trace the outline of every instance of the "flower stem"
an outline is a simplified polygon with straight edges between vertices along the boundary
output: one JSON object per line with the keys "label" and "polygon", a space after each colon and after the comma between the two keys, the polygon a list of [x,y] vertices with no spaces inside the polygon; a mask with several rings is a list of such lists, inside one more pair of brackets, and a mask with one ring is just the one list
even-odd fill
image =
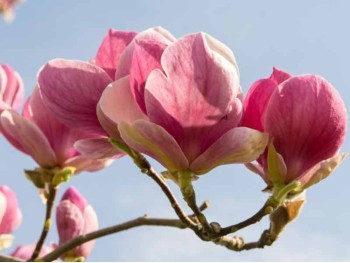
{"label": "flower stem", "polygon": [[44,243],[51,226],[51,220],[52,210],[57,191],[57,186],[55,186],[50,183],[49,185],[47,201],[46,208],[46,213],[42,231],[40,237],[38,241],[31,257],[29,261],[34,261],[38,256]]}

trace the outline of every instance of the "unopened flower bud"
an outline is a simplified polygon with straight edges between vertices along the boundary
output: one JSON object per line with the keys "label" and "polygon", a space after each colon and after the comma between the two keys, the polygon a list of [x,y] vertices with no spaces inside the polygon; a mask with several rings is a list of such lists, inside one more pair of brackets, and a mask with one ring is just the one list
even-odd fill
{"label": "unopened flower bud", "polygon": [[[70,186],[63,196],[61,201],[57,207],[56,218],[57,225],[59,237],[59,245],[60,245],[78,236],[94,231],[98,229],[98,221],[97,216],[94,210],[91,205],[89,205],[85,198],[74,188]],[[95,240],[83,244],[71,250],[62,256],[61,259],[68,261],[75,258],[82,257],[86,259],[89,255],[93,247]]]}

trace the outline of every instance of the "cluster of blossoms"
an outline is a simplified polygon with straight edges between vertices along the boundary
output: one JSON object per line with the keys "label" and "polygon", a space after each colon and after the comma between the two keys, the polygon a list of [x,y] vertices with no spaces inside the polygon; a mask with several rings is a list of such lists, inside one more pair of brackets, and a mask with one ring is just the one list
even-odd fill
{"label": "cluster of blossoms", "polygon": [[[167,169],[162,175],[177,184],[184,193],[193,180],[220,165],[238,163],[245,164],[248,168],[262,177],[273,197],[275,211],[270,217],[276,235],[285,224],[278,221],[280,212],[292,206],[300,209],[305,189],[325,178],[339,165],[346,155],[338,153],[346,133],[347,117],[345,106],[338,92],[321,76],[307,74],[294,76],[275,68],[271,76],[254,83],[244,98],[240,84],[240,75],[236,60],[231,50],[221,42],[204,33],[191,34],[177,39],[164,29],[157,27],[139,33],[109,30],[93,59],[86,61],[55,59],[48,62],[39,71],[36,85],[21,114],[17,112],[23,96],[23,84],[18,74],[4,64],[0,69],[1,113],[0,121],[2,134],[14,147],[33,158],[39,166],[33,170],[26,170],[26,175],[39,189],[44,199],[48,199],[50,194],[49,187],[56,187],[72,175],[85,171],[97,171],[108,165],[114,160],[132,152],[143,153],[155,159]],[[98,228],[96,214],[83,197],[73,188],[68,189],[57,208],[57,223],[60,245],[75,237]],[[0,196],[0,236],[11,233],[19,224],[21,217],[14,194],[4,187]],[[88,242],[61,256],[66,260],[88,256],[94,243]],[[27,259],[34,250],[33,246],[18,248],[12,255]]]}

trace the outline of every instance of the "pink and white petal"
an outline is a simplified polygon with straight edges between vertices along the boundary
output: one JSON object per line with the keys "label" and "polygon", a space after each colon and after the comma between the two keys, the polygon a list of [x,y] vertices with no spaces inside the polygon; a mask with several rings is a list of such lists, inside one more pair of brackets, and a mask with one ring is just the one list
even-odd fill
{"label": "pink and white petal", "polygon": [[121,31],[113,29],[109,29],[102,42],[98,50],[95,61],[94,60],[95,64],[99,66],[105,70],[112,79],[114,79],[118,63],[121,55],[125,49],[137,34],[137,32],[127,31]]}
{"label": "pink and white petal", "polygon": [[118,80],[114,82],[106,88],[102,95],[98,104],[97,113],[102,126],[106,130],[108,134],[117,139],[120,138],[117,129],[117,124],[121,121],[125,121],[131,123],[138,119],[147,119],[147,117],[140,109],[133,97],[130,88],[129,77],[127,76]]}
{"label": "pink and white petal", "polygon": [[79,140],[74,143],[74,146],[81,155],[87,158],[92,159],[114,158],[119,158],[125,155],[114,147],[110,142],[108,138],[104,137],[101,138],[91,138]]}
{"label": "pink and white petal", "polygon": [[243,120],[241,126],[247,127],[261,131],[264,131],[262,120],[263,113],[264,113],[268,104],[270,98],[273,92],[277,87],[277,83],[269,79],[262,79],[255,82],[250,88],[244,101],[244,111]]}
{"label": "pink and white petal", "polygon": [[232,129],[219,138],[219,139],[202,154],[190,164],[190,170],[199,175],[206,173],[220,165],[235,163],[248,163],[258,158],[263,152],[268,142],[268,135],[252,129],[243,127],[238,127]]}
{"label": "pink and white petal", "polygon": [[159,126],[146,120],[138,120],[129,125],[127,122],[119,122],[118,128],[124,141],[132,148],[140,152],[147,154],[158,161],[171,172],[182,170],[188,168],[189,164],[188,161],[177,143],[174,139],[166,130]]}
{"label": "pink and white petal", "polygon": [[9,187],[2,185],[0,187],[0,194],[2,194],[5,199],[6,203],[6,208],[5,212],[2,217],[0,223],[0,234],[8,234],[12,232],[16,229],[18,228],[22,221],[22,214],[19,208],[17,198],[15,194]]}
{"label": "pink and white petal", "polygon": [[140,40],[136,40],[133,55],[130,72],[130,86],[132,94],[142,111],[147,114],[144,95],[145,91],[145,84],[148,77],[152,70],[157,69],[161,69],[161,56],[164,50],[168,46],[164,43],[160,42]]}
{"label": "pink and white petal", "polygon": [[57,160],[56,156],[47,139],[40,129],[32,122],[28,120],[16,113],[9,110],[5,110],[1,115],[1,124],[4,135],[9,142],[15,147],[19,150],[29,155],[42,167],[52,167],[57,164]]}
{"label": "pink and white petal", "polygon": [[269,133],[274,139],[274,144],[277,150],[283,157],[288,168],[287,181],[292,181],[316,164],[337,154],[345,136],[347,117],[345,105],[337,91],[326,80],[319,76],[313,75],[302,75],[291,78],[279,85],[271,97],[266,111],[264,117],[264,123],[265,131]]}
{"label": "pink and white petal", "polygon": [[103,91],[112,80],[102,68],[87,62],[74,60],[54,59],[49,62],[39,71],[38,78],[38,82],[44,103],[50,111],[52,111],[57,119],[69,127],[82,129],[86,132],[90,132],[98,134],[105,134],[97,118],[96,111],[97,104]]}
{"label": "pink and white petal", "polygon": [[[23,101],[24,93],[24,89],[23,82],[21,78],[18,73],[13,70],[13,69],[6,65],[1,65],[0,78],[4,80],[0,80],[0,89],[2,101],[7,104],[9,109],[10,108],[16,110],[18,109]],[[2,108],[5,109],[7,108]]]}
{"label": "pink and white petal", "polygon": [[239,91],[239,80],[235,67],[222,56],[210,49],[203,34],[188,35],[168,46],[163,53],[161,61],[165,74],[159,70],[155,70],[150,74],[146,83],[145,99],[147,111],[150,120],[163,127],[173,136],[183,150],[189,161],[195,159],[203,150],[202,144],[209,146],[224,133],[238,124],[235,122],[224,121],[230,113],[240,116],[241,112],[232,112],[232,109],[241,109],[234,105]]}
{"label": "pink and white petal", "polygon": [[84,156],[79,155],[72,158],[68,160],[67,161],[64,166],[66,167],[71,166],[76,168],[74,175],[78,174],[83,171],[92,172],[98,171],[110,165],[114,160],[113,158],[97,159],[96,160],[84,157]]}
{"label": "pink and white petal", "polygon": [[167,45],[175,41],[176,39],[172,36],[170,32],[161,27],[154,27],[139,33],[134,39],[126,48],[120,59],[117,72],[115,78],[116,80],[126,76],[129,75],[132,62],[132,59],[135,46],[135,41],[138,40],[153,41],[166,44]]}
{"label": "pink and white petal", "polygon": [[[85,221],[83,232],[85,234],[98,230],[99,226],[98,223],[98,219],[95,211],[90,204],[85,209],[83,216]],[[77,255],[82,256],[86,259],[90,254],[94,245],[96,240],[92,240],[81,245],[76,248],[76,253]]]}
{"label": "pink and white petal", "polygon": [[285,81],[286,80],[294,76],[290,74],[279,69],[275,67],[273,67],[273,71],[269,79],[273,81],[278,85]]}
{"label": "pink and white petal", "polygon": [[308,188],[314,184],[315,184],[326,178],[341,164],[348,154],[347,153],[343,153],[341,154],[333,157],[318,163],[308,171],[298,178],[296,180],[300,181],[302,185],[303,190],[304,189]]}

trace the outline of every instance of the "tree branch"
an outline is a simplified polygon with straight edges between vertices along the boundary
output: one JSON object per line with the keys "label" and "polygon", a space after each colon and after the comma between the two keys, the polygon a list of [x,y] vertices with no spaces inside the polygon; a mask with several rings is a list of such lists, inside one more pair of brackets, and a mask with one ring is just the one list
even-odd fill
{"label": "tree branch", "polygon": [[168,219],[152,218],[148,218],[146,215],[114,226],[104,228],[84,235],[81,235],[63,244],[50,253],[39,259],[39,261],[52,261],[58,259],[62,255],[66,253],[72,249],[86,242],[102,237],[112,234],[120,232],[133,228],[141,226],[164,226],[173,227],[181,229],[184,229],[188,227],[184,223],[177,219]]}
{"label": "tree branch", "polygon": [[50,182],[49,187],[49,189],[47,201],[46,210],[46,214],[44,223],[42,231],[40,237],[38,241],[31,257],[28,261],[34,261],[37,257],[39,254],[44,243],[48,233],[51,226],[51,220],[52,210],[57,191],[57,187],[52,185]]}
{"label": "tree branch", "polygon": [[6,255],[4,255],[0,254],[0,262],[23,262],[23,260],[12,256]]}

